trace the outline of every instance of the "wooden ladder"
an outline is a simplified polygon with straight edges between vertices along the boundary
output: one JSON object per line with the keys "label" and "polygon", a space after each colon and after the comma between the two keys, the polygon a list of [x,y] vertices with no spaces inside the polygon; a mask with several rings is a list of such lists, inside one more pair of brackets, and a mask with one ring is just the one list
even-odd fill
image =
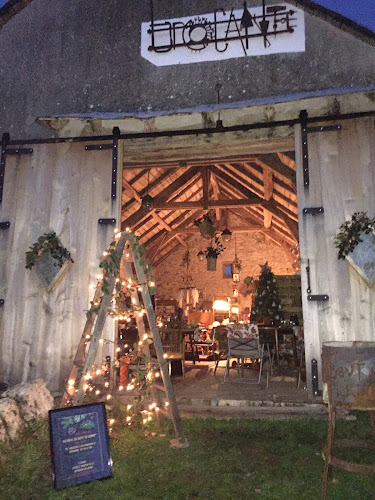
{"label": "wooden ladder", "polygon": [[[98,283],[93,300],[94,304],[101,299],[99,307],[91,312],[87,319],[77,350],[61,403],[61,408],[70,405],[76,406],[83,404],[85,392],[85,378],[92,368],[97,354],[99,344],[102,334],[116,281],[116,277],[108,277],[108,294],[103,294],[100,283]],[[186,445],[182,424],[173,387],[169,373],[168,364],[164,358],[164,352],[148,285],[145,273],[138,254],[134,250],[138,245],[134,234],[127,232],[122,232],[118,238],[115,252],[119,263],[123,255],[127,243],[132,254],[137,278],[141,291],[142,298],[151,332],[158,362],[162,376],[163,385],[157,385],[154,389],[158,388],[165,392],[178,443],[182,445]],[[127,275],[131,274],[131,264],[127,261],[125,268]],[[89,341],[89,345],[86,353],[86,346]]]}

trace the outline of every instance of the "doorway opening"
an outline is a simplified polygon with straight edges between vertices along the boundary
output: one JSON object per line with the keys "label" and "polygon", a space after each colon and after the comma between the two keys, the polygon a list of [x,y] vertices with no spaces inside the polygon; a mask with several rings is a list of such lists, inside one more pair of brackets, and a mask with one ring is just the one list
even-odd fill
{"label": "doorway opening", "polygon": [[[185,339],[184,348],[185,370],[174,369],[176,376],[199,369],[211,374],[216,370],[216,378],[221,379],[224,372],[226,359],[224,352],[220,353],[219,341],[215,337],[215,328],[227,325],[247,325],[254,320],[254,307],[260,275],[266,262],[272,273],[281,303],[280,317],[256,318],[257,327],[270,329],[273,340],[268,337],[270,379],[296,381],[291,387],[304,387],[304,350],[298,232],[298,217],[295,156],[291,141],[280,142],[277,147],[233,148],[233,154],[226,154],[231,148],[210,148],[200,149],[184,140],[183,149],[170,146],[149,155],[132,155],[124,160],[122,214],[123,227],[128,227],[139,236],[153,267],[156,285],[155,308],[161,330],[174,322],[180,323]],[[210,247],[217,245],[216,237],[222,247],[214,268],[210,268],[206,257]],[[123,340],[134,326],[118,321],[119,333]],[[203,235],[199,222],[208,220],[214,225],[214,231]],[[256,362],[249,362],[250,371],[256,371]],[[215,367],[218,354],[223,357]]]}

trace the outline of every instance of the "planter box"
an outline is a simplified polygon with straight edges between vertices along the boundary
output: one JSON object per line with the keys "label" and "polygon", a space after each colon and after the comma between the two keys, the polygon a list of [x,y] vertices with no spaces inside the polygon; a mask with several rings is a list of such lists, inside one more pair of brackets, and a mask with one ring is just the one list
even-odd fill
{"label": "planter box", "polygon": [[49,252],[45,252],[39,261],[35,264],[34,268],[41,282],[48,292],[50,292],[56,288],[70,268],[72,263],[71,259],[67,259],[64,263],[62,267],[56,266],[57,260],[53,258]]}
{"label": "planter box", "polygon": [[209,257],[205,260],[207,260],[207,270],[210,271],[216,271],[216,268],[217,258],[211,257]]}
{"label": "planter box", "polygon": [[368,235],[364,233],[360,236],[363,241],[359,243],[351,253],[346,257],[348,261],[352,266],[365,281],[370,288],[375,282],[375,236],[371,231]]}

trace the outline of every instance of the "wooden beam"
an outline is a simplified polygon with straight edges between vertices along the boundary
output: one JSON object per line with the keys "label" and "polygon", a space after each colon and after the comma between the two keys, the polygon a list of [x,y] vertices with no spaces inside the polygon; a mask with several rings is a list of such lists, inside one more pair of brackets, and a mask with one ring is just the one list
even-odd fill
{"label": "wooden beam", "polygon": [[265,165],[271,168],[276,172],[280,174],[291,181],[296,186],[296,173],[282,162],[280,160],[278,156],[274,154],[263,154],[253,158],[252,159],[253,162],[261,166]]}
{"label": "wooden beam", "polygon": [[288,167],[295,171],[296,171],[296,165],[295,158],[293,158],[286,153],[280,153],[278,152],[277,154],[281,162]]}
{"label": "wooden beam", "polygon": [[214,200],[210,200],[207,207],[204,206],[203,200],[198,201],[178,202],[162,202],[154,201],[153,207],[157,210],[177,210],[194,209],[229,208],[239,206],[243,207],[250,206],[258,205],[262,205],[267,202],[259,198],[248,198],[246,199],[236,199]]}
{"label": "wooden beam", "polygon": [[[260,225],[250,225],[248,226],[247,226],[230,227],[231,232],[234,233],[240,233],[257,232],[262,230],[264,226]],[[174,230],[176,233],[191,234],[200,234],[200,232],[198,228],[192,227],[187,227],[189,228],[181,229],[183,228]]]}
{"label": "wooden beam", "polygon": [[203,166],[201,170],[202,181],[203,191],[203,201],[202,199],[204,209],[208,209],[209,197],[209,177],[210,173],[207,166]]}
{"label": "wooden beam", "polygon": [[[215,176],[210,170],[210,177],[211,183],[213,187],[213,192],[215,201],[220,199],[220,190]],[[216,219],[218,221],[220,221],[221,217],[221,213],[219,208],[217,208],[215,209]]]}
{"label": "wooden beam", "polygon": [[267,230],[268,229],[271,227],[272,223],[272,217],[273,217],[272,213],[268,210],[264,208],[263,210],[264,222],[264,226]]}
{"label": "wooden beam", "polygon": [[[126,182],[130,185],[133,190],[137,193],[140,198],[147,194],[148,190],[151,190],[161,182],[170,176],[172,172],[170,171],[164,172],[156,179],[152,181],[149,185],[147,190],[147,185],[139,192],[136,191],[133,186],[134,183],[141,178],[146,174],[147,174],[148,170],[143,170],[142,175],[138,175],[134,177],[131,181],[127,181],[123,177],[123,185]],[[122,204],[122,210],[124,211],[128,207],[134,202],[135,197],[134,195],[134,199],[131,199]]]}
{"label": "wooden beam", "polygon": [[[160,225],[169,232],[170,232],[173,230],[157,213],[153,213],[152,216],[158,223]],[[187,247],[187,243],[182,239],[180,235],[176,235],[176,239],[184,246]]]}
{"label": "wooden beam", "polygon": [[[264,198],[268,201],[272,199],[273,193],[273,186],[274,188],[273,179],[273,174],[271,168],[263,168],[264,191]],[[272,213],[265,208],[263,208],[264,226],[266,229],[270,229],[272,224]]]}
{"label": "wooden beam", "polygon": [[286,226],[289,230],[296,242],[298,242],[299,235],[298,232],[298,223],[294,221],[286,214],[278,208],[273,200],[269,200],[265,206],[265,208],[269,210],[284,221]]}
{"label": "wooden beam", "polygon": [[[200,171],[199,167],[192,167],[187,170],[158,195],[154,198],[154,202],[159,203],[166,202],[170,198],[176,193],[176,191],[182,188],[184,184],[190,181],[192,177],[197,175]],[[150,213],[141,208],[139,210],[123,221],[121,226],[123,230],[127,227],[133,228],[137,224],[141,221],[148,217]]]}

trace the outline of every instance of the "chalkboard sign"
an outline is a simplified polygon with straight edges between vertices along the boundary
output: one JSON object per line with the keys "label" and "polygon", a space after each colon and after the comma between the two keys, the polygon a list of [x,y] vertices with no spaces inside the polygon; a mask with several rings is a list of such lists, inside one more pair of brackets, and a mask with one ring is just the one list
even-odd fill
{"label": "chalkboard sign", "polygon": [[69,486],[77,485],[94,480],[112,478],[112,461],[109,448],[109,439],[105,407],[104,403],[91,404],[54,410],[49,411],[49,416],[51,452],[54,482],[54,488],[59,490]]}

